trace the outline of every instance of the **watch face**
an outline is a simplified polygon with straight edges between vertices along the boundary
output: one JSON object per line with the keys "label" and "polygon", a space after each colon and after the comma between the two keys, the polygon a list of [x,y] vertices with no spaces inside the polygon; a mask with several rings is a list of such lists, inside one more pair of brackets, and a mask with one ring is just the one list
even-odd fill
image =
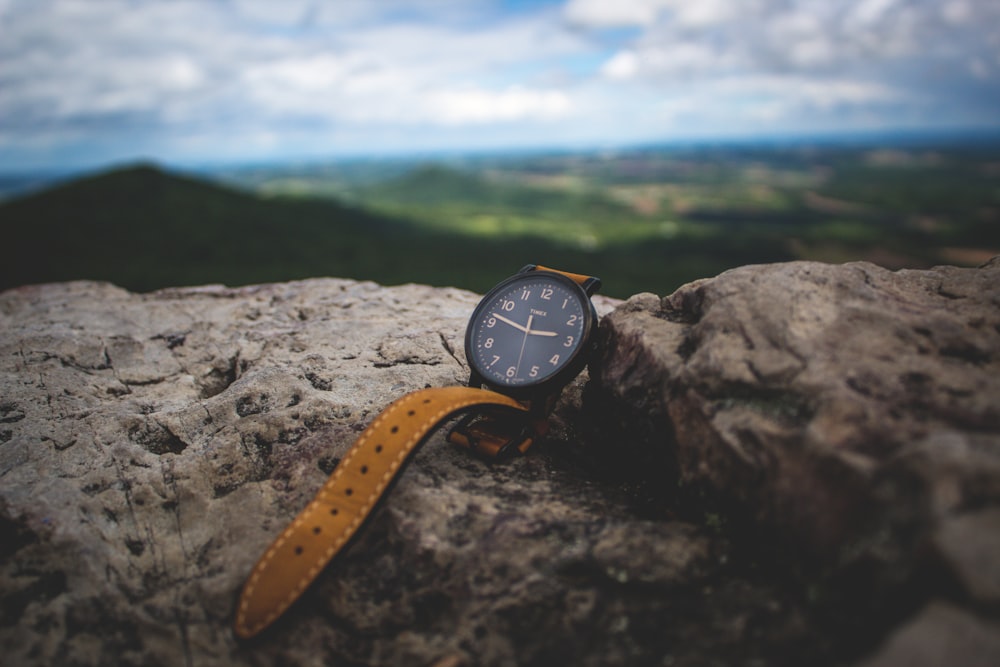
{"label": "watch face", "polygon": [[541,271],[533,271],[514,276],[495,287],[479,304],[473,314],[466,336],[466,352],[471,366],[487,383],[496,387],[527,390],[549,382],[567,381],[580,370],[585,359],[583,353],[594,322],[593,306],[581,287],[571,280],[560,275]]}

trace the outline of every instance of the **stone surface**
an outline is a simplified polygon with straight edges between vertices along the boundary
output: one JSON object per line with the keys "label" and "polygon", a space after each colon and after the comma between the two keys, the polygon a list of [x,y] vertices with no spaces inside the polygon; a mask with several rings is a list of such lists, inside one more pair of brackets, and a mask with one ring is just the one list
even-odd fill
{"label": "stone surface", "polygon": [[366,532],[275,627],[251,643],[238,643],[228,630],[239,589],[261,551],[310,498],[369,421],[394,398],[413,389],[459,383],[467,377],[462,337],[476,294],[412,285],[393,287],[331,279],[231,289],[213,285],[136,295],[102,283],[72,283],[20,288],[0,294],[0,644],[6,665],[239,665],[846,664],[894,664],[926,636],[973,637],[981,647],[996,621],[998,465],[999,262],[983,269],[887,273],[870,266],[798,264],[749,267],[683,288],[670,297],[636,296],[605,319],[600,364],[568,388],[556,411],[552,436],[521,459],[492,465],[434,438],[419,452]]}
{"label": "stone surface", "polygon": [[953,574],[964,593],[977,603],[1000,607],[1000,518],[1000,507],[995,506],[984,510],[959,514],[941,521],[932,538],[933,547],[947,569]]}
{"label": "stone surface", "polygon": [[[785,563],[802,588],[832,619],[844,641],[870,641],[925,601],[942,595],[996,610],[1000,564],[997,513],[1000,502],[1000,262],[999,258],[978,269],[939,267],[933,270],[891,272],[863,263],[835,266],[804,262],[739,268],[686,286],[666,298],[637,294],[603,321],[603,355],[593,370],[592,400],[610,431],[627,432],[628,459],[647,463],[629,468],[636,482],[660,489],[658,501],[672,507],[711,507],[733,536],[764,557]],[[656,481],[672,476],[678,481],[674,488]]]}
{"label": "stone surface", "polygon": [[705,587],[725,569],[726,542],[697,524],[636,517],[628,494],[573,465],[566,431],[579,409],[580,383],[571,388],[555,419],[554,438],[528,457],[493,466],[434,438],[417,456],[362,539],[273,630],[250,644],[236,643],[229,629],[238,591],[262,550],[312,496],[365,425],[390,401],[412,389],[458,383],[467,378],[462,335],[477,296],[459,290],[318,280],[238,289],[207,287],[135,295],[106,284],[76,283],[21,288],[0,294],[0,640],[7,665],[435,664],[549,664],[553,658],[574,658],[581,664],[619,664],[671,655],[753,655],[777,649],[745,635],[739,619],[766,605],[769,623],[782,631],[798,617],[791,607],[771,608],[772,588],[767,582],[733,581],[718,593],[725,611],[698,606]]}
{"label": "stone surface", "polygon": [[944,665],[961,665],[965,667],[994,667],[1000,663],[1000,624],[984,622],[953,606],[941,603],[932,603],[914,619],[892,635],[870,660],[865,661],[861,667],[938,667]]}

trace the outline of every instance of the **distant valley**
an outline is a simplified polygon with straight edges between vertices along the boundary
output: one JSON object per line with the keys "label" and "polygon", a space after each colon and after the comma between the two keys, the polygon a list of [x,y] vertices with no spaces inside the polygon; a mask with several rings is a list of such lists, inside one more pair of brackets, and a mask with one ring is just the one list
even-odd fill
{"label": "distant valley", "polygon": [[482,290],[527,262],[540,262],[603,276],[608,294],[623,297],[643,290],[666,295],[681,284],[744,264],[805,258],[837,262],[864,259],[892,268],[928,266],[939,263],[977,264],[1000,250],[1000,151],[969,149],[717,149],[707,150],[479,157],[426,163],[411,161],[360,161],[298,166],[282,165],[179,174],[151,165],[133,165],[60,183],[0,202],[0,222],[9,252],[0,273],[0,289],[33,282],[86,278],[111,281],[134,290],[207,283],[245,284],[321,276],[343,276],[386,283],[421,282]]}

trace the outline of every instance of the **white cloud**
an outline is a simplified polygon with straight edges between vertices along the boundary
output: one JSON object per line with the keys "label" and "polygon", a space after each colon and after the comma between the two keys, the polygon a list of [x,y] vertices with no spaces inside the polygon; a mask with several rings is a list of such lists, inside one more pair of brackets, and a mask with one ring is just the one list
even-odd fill
{"label": "white cloud", "polygon": [[443,145],[626,141],[666,139],[694,129],[727,133],[822,123],[846,128],[862,113],[895,123],[899,109],[918,121],[994,118],[1000,82],[1000,3],[965,0],[741,0],[569,0],[561,7],[545,5],[508,12],[494,0],[339,0],[335,3],[306,0],[146,1],[0,0],[0,168],[17,163],[39,145],[56,145],[70,136],[98,145],[143,143],[189,154],[201,145],[205,155],[237,150],[282,151],[298,145],[319,152],[389,141],[396,147]]}
{"label": "white cloud", "polygon": [[294,26],[306,19],[314,12],[315,3],[311,0],[282,0],[277,2],[273,0],[229,0],[237,16],[254,22],[273,27],[283,27]]}
{"label": "white cloud", "polygon": [[952,0],[943,3],[941,6],[941,13],[943,18],[948,22],[954,24],[962,24],[967,22],[973,15],[973,11],[968,0]]}
{"label": "white cloud", "polygon": [[[143,111],[156,115],[176,112],[179,107],[207,115],[232,113],[238,106],[246,116],[311,116],[351,122],[410,123],[415,115],[423,122],[451,125],[466,119],[479,123],[494,115],[499,118],[549,118],[566,110],[565,95],[513,79],[504,69],[579,52],[587,45],[569,33],[552,34],[548,23],[526,20],[477,27],[419,23],[371,23],[371,3],[349,2],[341,7],[349,18],[367,14],[360,26],[326,23],[324,28],[295,30],[304,17],[315,13],[306,2],[287,4],[247,0],[236,2],[237,16],[251,19],[251,27],[230,20],[215,7],[197,3],[63,3],[40,0],[39,8],[19,18],[17,43],[7,48],[9,58],[18,60],[26,76],[0,81],[18,90],[17,102],[0,103],[0,113],[33,110],[36,120]],[[31,84],[27,75],[31,69],[44,84]],[[438,0],[435,5],[456,6],[455,0]],[[441,110],[435,119],[430,110]]]}
{"label": "white cloud", "polygon": [[640,63],[638,55],[630,49],[626,49],[615,54],[601,66],[600,70],[602,74],[611,79],[617,79],[621,80],[634,78],[639,73],[640,67]]}
{"label": "white cloud", "polygon": [[821,122],[832,114],[842,114],[845,109],[868,109],[891,105],[899,101],[897,92],[881,85],[855,80],[841,79],[818,82],[805,76],[734,76],[700,84],[667,94],[656,107],[661,120],[680,132],[686,129],[694,129],[704,132],[706,128],[754,128],[770,131],[808,127],[810,118]]}
{"label": "white cloud", "polygon": [[663,1],[637,0],[617,0],[611,3],[604,0],[570,0],[564,10],[566,18],[573,23],[593,27],[646,26],[653,24],[659,16],[660,11],[666,7],[668,3]]}
{"label": "white cloud", "polygon": [[674,20],[680,25],[686,27],[700,27],[709,26],[731,20],[740,15],[740,8],[738,4],[728,0],[702,0],[698,2],[691,2],[687,0],[675,0],[670,3],[674,14]]}
{"label": "white cloud", "polygon": [[554,120],[568,115],[572,109],[570,98],[560,90],[529,90],[518,87],[514,87],[501,91],[476,90],[444,91],[431,94],[428,99],[429,119],[448,124],[482,124],[531,120]]}
{"label": "white cloud", "polygon": [[305,108],[317,101],[315,96],[345,86],[352,73],[364,67],[364,61],[350,54],[342,56],[330,53],[297,55],[247,64],[241,76],[241,82],[258,103],[269,107],[273,110]]}
{"label": "white cloud", "polygon": [[740,8],[738,3],[727,0],[615,0],[611,2],[604,0],[570,0],[563,11],[570,22],[591,27],[650,26],[665,18],[678,26],[689,27],[708,26],[731,18]]}
{"label": "white cloud", "polygon": [[851,22],[857,25],[870,25],[875,24],[885,17],[888,12],[897,4],[897,0],[862,0],[850,8]]}
{"label": "white cloud", "polygon": [[753,96],[766,97],[782,101],[801,110],[818,109],[825,110],[844,105],[869,105],[890,102],[898,99],[898,93],[891,88],[881,84],[852,79],[838,79],[818,80],[801,76],[764,76],[751,78],[739,77],[718,82],[717,89],[724,94],[736,97]]}

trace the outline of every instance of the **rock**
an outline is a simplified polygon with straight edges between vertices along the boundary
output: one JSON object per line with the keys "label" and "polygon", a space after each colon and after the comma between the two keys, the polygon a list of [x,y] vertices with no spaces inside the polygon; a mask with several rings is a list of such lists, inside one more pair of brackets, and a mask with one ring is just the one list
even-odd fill
{"label": "rock", "polygon": [[[926,271],[887,271],[866,263],[835,266],[806,262],[742,267],[683,287],[670,296],[635,295],[604,320],[602,356],[592,369],[591,401],[607,431],[623,433],[618,457],[639,483],[658,488],[663,505],[715,513],[760,556],[780,561],[803,577],[802,590],[815,599],[825,597],[852,640],[869,632],[868,642],[924,601],[949,589],[957,579],[972,599],[996,603],[998,550],[996,512],[1000,502],[1000,257],[978,269],[940,267]],[[677,484],[662,484],[672,474]]]}
{"label": "rock", "polygon": [[953,606],[935,602],[890,637],[883,647],[869,660],[864,661],[861,667],[938,667],[942,665],[961,665],[965,667],[992,667],[1000,663],[1000,624],[987,623]]}
{"label": "rock", "polygon": [[[133,294],[106,284],[80,282],[19,288],[0,294],[0,644],[7,664],[150,665],[360,664],[385,665],[844,664],[885,655],[893,628],[929,605],[948,605],[988,630],[996,612],[992,527],[997,496],[997,262],[982,269],[887,273],[866,265],[749,267],[683,288],[670,298],[638,295],[606,317],[599,364],[567,389],[553,416],[553,433],[526,456],[501,464],[482,461],[434,436],[418,454],[363,535],[273,628],[250,643],[237,642],[229,629],[239,589],[262,550],[318,489],[362,429],[392,400],[413,389],[459,383],[468,378],[463,349],[464,324],[479,297],[461,290],[328,279],[230,289],[216,285]],[[845,640],[845,609],[873,628],[863,638]],[[818,572],[834,572],[853,594],[836,597]],[[920,574],[939,583],[912,593]],[[904,576],[885,577],[888,565],[900,565]],[[899,597],[901,604],[856,605]],[[600,299],[602,314],[618,304]],[[851,567],[870,560],[885,567]]]}
{"label": "rock", "polygon": [[799,628],[784,650],[810,656],[793,643],[803,632],[793,605],[772,609],[773,585],[736,578],[714,588],[719,607],[699,607],[705,586],[726,571],[727,542],[715,532],[688,522],[637,517],[628,493],[573,464],[568,426],[577,420],[583,379],[570,389],[556,417],[553,437],[529,455],[502,465],[484,462],[434,437],[416,457],[363,537],[272,630],[250,644],[238,644],[230,630],[236,597],[253,564],[281,528],[305,505],[369,421],[393,399],[415,388],[460,383],[468,377],[462,348],[465,323],[479,297],[468,292],[411,285],[390,288],[342,280],[318,280],[232,289],[215,286],[133,294],[106,284],[76,283],[19,288],[0,294],[0,640],[7,665],[483,664],[621,664],[664,657],[757,654],[783,649],[746,634],[741,620],[763,609],[776,631]]}
{"label": "rock", "polygon": [[944,562],[944,566],[956,577],[964,593],[977,603],[1000,607],[1000,513],[1000,507],[992,507],[984,510],[965,513],[943,520],[933,535],[933,547]]}
{"label": "rock", "polygon": [[[305,504],[362,427],[391,399],[414,388],[462,381],[466,371],[461,360],[461,325],[476,297],[464,291],[413,286],[387,290],[370,283],[330,280],[234,289],[210,287],[134,295],[106,284],[76,283],[15,289],[2,294],[0,352],[2,523],[6,552],[3,567],[4,648],[16,664],[161,664],[230,662],[237,651],[227,629],[235,594],[263,548],[286,521]],[[408,345],[412,355],[386,355],[386,350]]]}

